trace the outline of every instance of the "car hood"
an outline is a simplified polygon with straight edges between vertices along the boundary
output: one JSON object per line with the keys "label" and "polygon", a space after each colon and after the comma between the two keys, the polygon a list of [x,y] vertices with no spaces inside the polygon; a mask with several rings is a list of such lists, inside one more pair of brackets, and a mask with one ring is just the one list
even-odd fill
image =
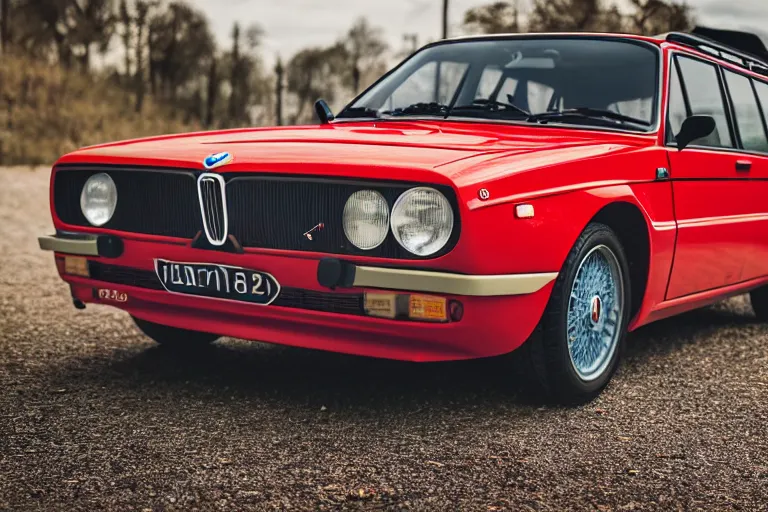
{"label": "car hood", "polygon": [[530,126],[450,122],[388,122],[340,123],[315,126],[246,129],[183,134],[132,140],[87,147],[62,157],[58,163],[92,163],[126,165],[139,165],[203,169],[202,161],[213,153],[228,152],[234,157],[231,162],[218,168],[215,172],[272,172],[300,174],[324,174],[370,178],[432,180],[459,185],[467,180],[475,182],[483,179],[482,163],[513,155],[516,168],[524,168],[602,154],[637,146],[647,142],[648,137],[623,133]]}

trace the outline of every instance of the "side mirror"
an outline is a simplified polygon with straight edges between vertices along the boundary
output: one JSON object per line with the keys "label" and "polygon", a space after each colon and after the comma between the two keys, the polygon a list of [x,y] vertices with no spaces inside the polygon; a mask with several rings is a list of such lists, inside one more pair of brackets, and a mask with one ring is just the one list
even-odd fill
{"label": "side mirror", "polygon": [[678,150],[682,150],[695,140],[706,137],[714,132],[716,127],[716,123],[713,117],[705,115],[694,115],[685,119],[678,134],[675,137],[677,144]]}
{"label": "side mirror", "polygon": [[326,124],[335,119],[335,117],[332,111],[328,105],[323,99],[318,99],[315,103],[314,107],[319,119],[321,124]]}

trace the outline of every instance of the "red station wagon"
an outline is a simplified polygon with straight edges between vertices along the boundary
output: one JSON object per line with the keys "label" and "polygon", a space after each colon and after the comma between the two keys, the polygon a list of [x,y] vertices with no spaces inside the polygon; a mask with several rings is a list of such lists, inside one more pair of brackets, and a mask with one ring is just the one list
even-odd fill
{"label": "red station wagon", "polygon": [[316,104],[320,125],[245,129],[157,137],[87,147],[62,157],[52,169],[50,199],[56,234],[39,238],[41,249],[54,251],[59,274],[70,285],[75,307],[105,303],[128,311],[142,331],[161,344],[190,348],[226,336],[361,355],[412,361],[459,360],[515,352],[554,398],[580,402],[598,395],[617,368],[627,330],[749,290],[758,319],[768,319],[768,65],[765,46],[749,34],[697,28],[692,34],[672,33],[654,38],[603,34],[527,34],[460,38],[431,44],[413,54],[335,116],[322,100]]}

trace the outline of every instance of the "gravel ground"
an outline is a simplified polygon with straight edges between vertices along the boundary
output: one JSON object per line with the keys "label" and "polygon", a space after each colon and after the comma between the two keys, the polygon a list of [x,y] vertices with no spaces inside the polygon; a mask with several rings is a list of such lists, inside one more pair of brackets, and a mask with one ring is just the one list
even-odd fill
{"label": "gravel ground", "polygon": [[52,231],[47,204],[48,170],[0,169],[0,505],[0,510],[241,510],[245,509],[596,510],[768,510],[768,327],[757,324],[743,296],[709,309],[651,325],[630,336],[624,367],[599,400],[580,408],[542,407],[510,384],[503,359],[419,365],[343,356],[226,339],[199,355],[174,356],[140,335],[124,312],[93,305],[79,312],[70,305],[67,287],[57,278],[52,256],[37,249],[36,235]]}

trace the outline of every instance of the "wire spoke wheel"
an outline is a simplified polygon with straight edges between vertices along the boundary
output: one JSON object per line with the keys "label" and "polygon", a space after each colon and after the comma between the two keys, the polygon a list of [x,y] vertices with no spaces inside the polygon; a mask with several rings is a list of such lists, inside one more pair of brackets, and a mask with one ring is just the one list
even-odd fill
{"label": "wire spoke wheel", "polygon": [[615,352],[620,338],[624,312],[624,284],[621,267],[617,258],[613,251],[605,245],[597,245],[589,251],[582,260],[576,273],[571,289],[567,313],[567,344],[571,362],[580,379],[587,382],[598,379],[608,368]]}

